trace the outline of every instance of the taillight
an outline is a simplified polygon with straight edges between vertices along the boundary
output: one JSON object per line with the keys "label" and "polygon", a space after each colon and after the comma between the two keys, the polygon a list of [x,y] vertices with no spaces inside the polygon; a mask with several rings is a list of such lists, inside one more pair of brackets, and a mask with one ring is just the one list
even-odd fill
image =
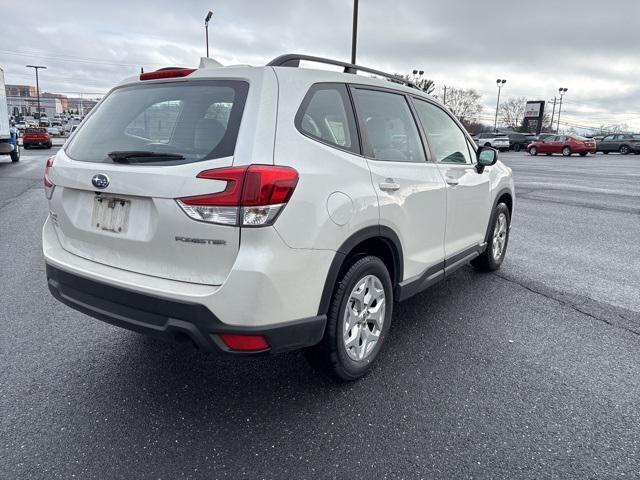
{"label": "taillight", "polygon": [[264,337],[260,335],[251,335],[239,334],[221,333],[219,336],[227,347],[232,350],[249,352],[250,351],[262,351],[270,348],[268,343]]}
{"label": "taillight", "polygon": [[202,171],[197,178],[223,181],[227,184],[223,191],[216,193],[177,199],[178,204],[190,218],[203,222],[237,226],[260,227],[269,225],[273,223],[293,194],[298,181],[298,172],[292,168],[280,166],[258,165],[253,165],[246,167],[231,167]]}
{"label": "taillight", "polygon": [[183,77],[187,76],[195,71],[197,69],[187,69],[172,68],[170,69],[162,69],[157,71],[144,73],[140,74],[139,80],[146,80],[161,79],[170,78]]}
{"label": "taillight", "polygon": [[47,199],[51,199],[55,185],[51,180],[49,175],[52,165],[53,167],[54,157],[52,156],[48,158],[46,163],[43,182],[44,180],[45,194]]}

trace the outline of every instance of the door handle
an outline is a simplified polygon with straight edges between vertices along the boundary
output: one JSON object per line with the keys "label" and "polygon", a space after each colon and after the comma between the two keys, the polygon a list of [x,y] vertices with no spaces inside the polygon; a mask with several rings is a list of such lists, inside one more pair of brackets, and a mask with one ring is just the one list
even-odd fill
{"label": "door handle", "polygon": [[387,178],[384,182],[379,183],[379,188],[384,191],[396,191],[400,189],[400,185],[397,183],[391,178]]}
{"label": "door handle", "polygon": [[460,182],[456,179],[450,178],[446,178],[446,183],[451,186],[457,186],[459,183]]}

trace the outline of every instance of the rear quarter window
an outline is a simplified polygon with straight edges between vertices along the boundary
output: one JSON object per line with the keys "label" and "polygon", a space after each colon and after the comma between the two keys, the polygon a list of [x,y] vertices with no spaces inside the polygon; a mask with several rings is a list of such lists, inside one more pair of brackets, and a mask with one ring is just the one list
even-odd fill
{"label": "rear quarter window", "polygon": [[296,128],[305,135],[329,145],[358,154],[360,150],[353,111],[346,88],[344,84],[321,83],[313,85],[302,102],[295,119]]}

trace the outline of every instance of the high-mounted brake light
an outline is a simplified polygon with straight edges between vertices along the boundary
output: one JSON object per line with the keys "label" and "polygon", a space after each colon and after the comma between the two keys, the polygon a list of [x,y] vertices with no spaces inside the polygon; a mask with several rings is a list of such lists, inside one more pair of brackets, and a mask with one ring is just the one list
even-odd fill
{"label": "high-mounted brake light", "polygon": [[49,176],[50,170],[53,165],[54,159],[54,155],[48,158],[46,163],[43,180],[45,189],[45,194],[48,200],[51,198],[55,186]]}
{"label": "high-mounted brake light", "polygon": [[252,165],[247,167],[232,167],[209,170],[201,172],[197,177],[203,179],[226,181],[226,186],[223,191],[211,194],[181,198],[176,201],[190,218],[205,222],[226,225],[260,227],[272,224],[290,199],[298,182],[298,172],[291,167],[263,165]]}
{"label": "high-mounted brake light", "polygon": [[152,72],[142,73],[139,78],[141,80],[146,80],[161,79],[170,78],[183,77],[187,76],[195,71],[196,69],[176,69],[170,69],[160,70]]}
{"label": "high-mounted brake light", "polygon": [[221,333],[219,336],[227,347],[232,350],[239,351],[254,352],[266,350],[270,348],[268,343],[264,337],[260,335],[251,335],[239,334]]}

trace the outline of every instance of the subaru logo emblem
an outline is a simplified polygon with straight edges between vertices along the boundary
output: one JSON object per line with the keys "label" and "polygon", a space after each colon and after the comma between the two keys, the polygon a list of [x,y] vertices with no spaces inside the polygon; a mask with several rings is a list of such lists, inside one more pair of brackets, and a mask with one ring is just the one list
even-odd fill
{"label": "subaru logo emblem", "polygon": [[102,189],[106,188],[109,184],[109,178],[104,174],[99,173],[93,176],[91,181],[92,181],[93,186],[97,188]]}

